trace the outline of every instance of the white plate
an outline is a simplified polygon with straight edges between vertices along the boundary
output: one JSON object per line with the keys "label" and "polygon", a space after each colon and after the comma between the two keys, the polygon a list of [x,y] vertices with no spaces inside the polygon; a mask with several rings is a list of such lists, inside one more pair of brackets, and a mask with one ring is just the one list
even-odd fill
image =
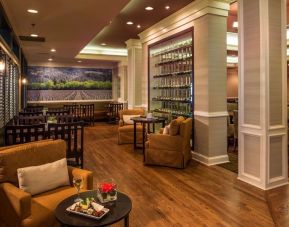
{"label": "white plate", "polygon": [[71,208],[73,205],[69,207],[66,209],[66,210],[71,213],[80,215],[85,217],[92,218],[98,220],[99,220],[106,215],[109,211],[109,209],[105,208],[102,209],[103,212],[104,210],[104,214],[102,216],[98,217],[97,217],[93,215],[86,214],[81,212],[76,212],[78,211],[71,210]]}

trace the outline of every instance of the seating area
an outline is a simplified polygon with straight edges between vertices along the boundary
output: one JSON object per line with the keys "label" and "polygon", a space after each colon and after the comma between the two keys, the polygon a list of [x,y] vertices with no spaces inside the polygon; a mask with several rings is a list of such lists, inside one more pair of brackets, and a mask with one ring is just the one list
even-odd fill
{"label": "seating area", "polygon": [[87,227],[192,227],[228,227],[235,226],[254,227],[289,226],[289,72],[289,0],[264,0],[260,1],[238,0],[141,0],[33,1],[0,0],[0,227],[56,227],[60,226]]}

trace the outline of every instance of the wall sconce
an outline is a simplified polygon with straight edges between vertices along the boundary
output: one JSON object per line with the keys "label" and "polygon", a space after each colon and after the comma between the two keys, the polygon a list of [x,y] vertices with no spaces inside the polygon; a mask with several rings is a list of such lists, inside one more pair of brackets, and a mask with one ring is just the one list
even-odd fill
{"label": "wall sconce", "polygon": [[22,79],[22,84],[25,85],[27,84],[27,79],[25,78]]}

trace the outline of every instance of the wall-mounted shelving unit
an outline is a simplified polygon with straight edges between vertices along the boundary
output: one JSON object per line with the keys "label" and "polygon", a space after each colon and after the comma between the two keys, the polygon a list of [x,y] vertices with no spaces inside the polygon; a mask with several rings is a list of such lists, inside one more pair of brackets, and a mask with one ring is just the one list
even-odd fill
{"label": "wall-mounted shelving unit", "polygon": [[188,31],[183,33],[162,41],[154,45],[149,47],[149,110],[153,112],[157,115],[165,116],[169,118],[174,118],[178,116],[193,117],[193,41],[193,31]]}

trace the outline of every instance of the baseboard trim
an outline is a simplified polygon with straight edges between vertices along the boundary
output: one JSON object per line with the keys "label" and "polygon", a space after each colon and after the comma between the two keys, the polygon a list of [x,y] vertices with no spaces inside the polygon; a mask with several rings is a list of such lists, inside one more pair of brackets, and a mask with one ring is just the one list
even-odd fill
{"label": "baseboard trim", "polygon": [[216,165],[220,164],[227,163],[229,162],[229,158],[228,155],[223,155],[211,157],[208,157],[196,152],[192,151],[192,159],[193,159],[198,162],[199,162],[208,166]]}

